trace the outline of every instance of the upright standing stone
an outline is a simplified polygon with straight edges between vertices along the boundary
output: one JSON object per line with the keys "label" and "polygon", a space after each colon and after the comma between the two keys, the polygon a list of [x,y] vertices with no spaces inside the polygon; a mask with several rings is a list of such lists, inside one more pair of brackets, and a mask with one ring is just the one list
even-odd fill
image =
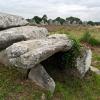
{"label": "upright standing stone", "polygon": [[40,65],[38,65],[31,69],[28,76],[29,78],[30,79],[38,85],[46,90],[48,90],[53,93],[55,89],[55,83],[53,79],[51,78],[42,65],[38,64]]}
{"label": "upright standing stone", "polygon": [[81,76],[82,78],[90,68],[91,66],[92,53],[90,49],[83,48],[81,51],[81,54],[77,57],[76,61],[76,65],[77,69]]}

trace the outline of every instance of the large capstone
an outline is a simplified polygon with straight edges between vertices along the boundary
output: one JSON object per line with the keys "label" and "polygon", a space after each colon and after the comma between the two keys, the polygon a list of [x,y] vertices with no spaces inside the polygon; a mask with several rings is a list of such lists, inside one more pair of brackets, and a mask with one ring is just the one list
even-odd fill
{"label": "large capstone", "polygon": [[28,24],[28,23],[23,17],[9,14],[5,13],[1,13],[0,11],[0,29],[3,29],[17,26],[22,26]]}
{"label": "large capstone", "polygon": [[46,28],[39,27],[35,26],[24,26],[20,27],[12,28],[6,30],[0,31],[0,50],[4,49],[13,44],[14,43],[21,41],[29,40],[42,38],[46,38],[46,37],[48,34],[48,32]]}
{"label": "large capstone", "polygon": [[48,36],[47,38],[41,39],[37,39],[25,41],[20,42],[16,43],[15,43],[6,49],[5,52],[9,61],[9,62],[12,66],[21,67],[19,68],[29,69],[33,67],[41,62],[45,60],[51,56],[58,52],[63,52],[69,50],[72,46],[72,41],[64,34],[60,35],[62,34],[56,34],[54,35]]}

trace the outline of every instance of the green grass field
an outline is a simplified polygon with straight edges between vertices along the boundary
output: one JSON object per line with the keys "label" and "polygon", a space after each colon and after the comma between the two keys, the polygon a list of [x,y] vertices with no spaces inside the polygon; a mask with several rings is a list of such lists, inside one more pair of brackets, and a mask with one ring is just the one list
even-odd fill
{"label": "green grass field", "polygon": [[[29,80],[25,80],[24,77],[21,72],[15,69],[5,67],[2,65],[0,65],[0,100],[100,100],[100,76],[96,75],[95,73],[89,72],[83,79],[79,79],[74,77],[70,77],[66,75],[67,76],[60,76],[61,78],[63,77],[64,79],[64,81],[61,81],[55,80],[56,82],[56,88],[54,94],[55,95],[52,95],[48,92],[44,91],[37,86]],[[100,39],[100,27],[68,27],[62,26],[56,27],[56,26],[52,28],[53,27],[49,27],[51,26],[47,27],[51,34],[56,33],[54,32],[60,33],[64,33],[68,34],[72,37],[78,40],[80,40],[83,35],[86,31],[88,31],[90,32],[92,37],[99,41]],[[92,66],[96,67],[100,69],[100,46],[91,46],[91,45],[87,43],[83,43],[81,44],[89,46],[92,50],[93,54],[92,62]]]}

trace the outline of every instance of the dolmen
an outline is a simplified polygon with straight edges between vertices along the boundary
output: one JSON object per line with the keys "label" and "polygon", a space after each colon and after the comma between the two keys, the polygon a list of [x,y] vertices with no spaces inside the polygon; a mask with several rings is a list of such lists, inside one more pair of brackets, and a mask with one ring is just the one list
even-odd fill
{"label": "dolmen", "polygon": [[[61,52],[66,52],[70,50],[73,46],[73,40],[70,39],[67,35],[63,34],[54,34],[50,35],[47,30],[46,28],[34,26],[29,26],[28,22],[22,17],[14,15],[4,13],[0,13],[0,63],[4,64],[6,66],[14,67],[29,71],[28,74],[28,78],[38,85],[44,89],[49,91],[53,93],[55,89],[55,82],[45,69],[43,65],[40,63],[44,61],[55,54]],[[89,69],[91,65],[91,61],[92,53],[90,49],[84,49],[80,58],[80,56],[77,57],[76,62],[76,68],[82,77],[85,75],[85,74]]]}

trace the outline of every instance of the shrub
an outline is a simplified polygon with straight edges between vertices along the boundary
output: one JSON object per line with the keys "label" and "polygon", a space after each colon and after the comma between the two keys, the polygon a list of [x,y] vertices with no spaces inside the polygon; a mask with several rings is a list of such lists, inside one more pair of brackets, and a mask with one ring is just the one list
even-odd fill
{"label": "shrub", "polygon": [[78,41],[74,39],[72,39],[73,41],[73,45],[71,49],[63,54],[62,58],[62,62],[66,63],[65,64],[65,67],[70,68],[74,68],[76,64],[76,59],[80,54],[80,50],[81,46],[79,42],[80,41]]}
{"label": "shrub", "polygon": [[42,20],[42,18],[37,16],[33,16],[35,17],[31,19],[34,20],[36,20],[34,21],[38,24],[40,24],[40,23]]}
{"label": "shrub", "polygon": [[100,41],[92,37],[90,33],[88,32],[86,32],[80,40],[80,41],[85,42],[93,46],[100,46]]}

